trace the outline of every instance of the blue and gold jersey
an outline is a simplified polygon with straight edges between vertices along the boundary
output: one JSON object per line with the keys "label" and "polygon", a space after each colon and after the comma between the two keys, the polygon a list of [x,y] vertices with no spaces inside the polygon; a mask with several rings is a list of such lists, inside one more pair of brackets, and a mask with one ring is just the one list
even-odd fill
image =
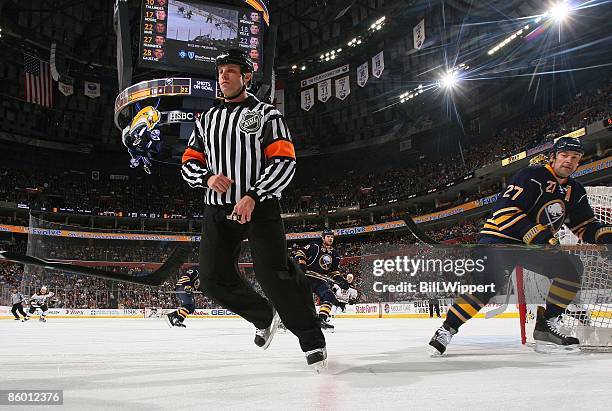
{"label": "blue and gold jersey", "polygon": [[596,220],[583,185],[570,177],[563,179],[557,177],[551,166],[547,164],[542,166],[531,166],[522,170],[512,177],[506,188],[497,201],[481,232],[481,242],[547,244],[560,229],[564,223],[581,239],[590,243],[606,243],[612,238],[612,230],[610,226],[605,226]]}
{"label": "blue and gold jersey", "polygon": [[341,258],[339,254],[335,249],[326,247],[319,243],[313,242],[304,247],[299,249],[294,253],[294,257],[298,263],[298,264],[306,266],[308,271],[311,271],[322,276],[328,277],[333,279],[336,275],[341,275],[339,268]]}
{"label": "blue and gold jersey", "polygon": [[199,288],[199,272],[196,268],[191,268],[187,270],[186,269],[185,273],[180,276],[176,284],[176,287],[183,287],[187,290],[191,290]]}

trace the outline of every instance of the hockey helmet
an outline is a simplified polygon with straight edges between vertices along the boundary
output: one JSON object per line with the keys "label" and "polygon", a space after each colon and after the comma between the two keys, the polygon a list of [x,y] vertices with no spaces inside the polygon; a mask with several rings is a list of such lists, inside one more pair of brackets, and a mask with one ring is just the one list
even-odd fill
{"label": "hockey helmet", "polygon": [[324,237],[329,235],[334,236],[334,231],[330,229],[324,229],[321,234],[321,237],[324,238]]}
{"label": "hockey helmet", "polygon": [[247,73],[254,73],[254,66],[253,62],[246,52],[240,49],[236,48],[232,48],[217,56],[215,61],[217,73],[220,65],[227,64],[235,64],[240,66],[242,74]]}
{"label": "hockey helmet", "polygon": [[552,149],[552,153],[555,154],[561,151],[570,151],[577,152],[584,155],[584,148],[582,142],[579,138],[569,137],[560,137],[555,141]]}

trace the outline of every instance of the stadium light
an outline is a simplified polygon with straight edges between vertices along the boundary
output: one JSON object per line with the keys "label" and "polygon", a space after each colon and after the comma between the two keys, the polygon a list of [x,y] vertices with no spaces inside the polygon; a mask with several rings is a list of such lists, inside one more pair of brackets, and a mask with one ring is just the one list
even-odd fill
{"label": "stadium light", "polygon": [[440,84],[442,88],[443,87],[447,89],[451,89],[452,88],[457,84],[458,80],[456,72],[453,70],[451,70],[444,74],[440,80]]}
{"label": "stadium light", "polygon": [[558,3],[551,7],[547,13],[551,18],[560,23],[564,21],[569,14],[570,10],[568,5],[566,1],[559,1]]}
{"label": "stadium light", "polygon": [[402,93],[399,97],[400,101],[400,103],[404,103],[414,98],[420,94],[424,93],[423,85],[419,83],[418,87],[417,87],[410,91]]}

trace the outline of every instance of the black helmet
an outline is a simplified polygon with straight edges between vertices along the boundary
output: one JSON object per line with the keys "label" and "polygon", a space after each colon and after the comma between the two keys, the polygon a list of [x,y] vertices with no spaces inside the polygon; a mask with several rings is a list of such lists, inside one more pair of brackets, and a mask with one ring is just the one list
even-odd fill
{"label": "black helmet", "polygon": [[217,56],[215,61],[217,72],[220,65],[225,64],[236,64],[240,66],[243,74],[246,73],[253,73],[254,69],[254,66],[252,61],[246,52],[240,49],[236,48],[232,48]]}
{"label": "black helmet", "polygon": [[584,154],[584,148],[582,142],[579,138],[569,137],[559,137],[555,142],[552,149],[552,153],[555,154],[561,151],[572,151]]}
{"label": "black helmet", "polygon": [[324,229],[321,234],[322,239],[323,238],[328,235],[334,236],[334,231],[330,229]]}

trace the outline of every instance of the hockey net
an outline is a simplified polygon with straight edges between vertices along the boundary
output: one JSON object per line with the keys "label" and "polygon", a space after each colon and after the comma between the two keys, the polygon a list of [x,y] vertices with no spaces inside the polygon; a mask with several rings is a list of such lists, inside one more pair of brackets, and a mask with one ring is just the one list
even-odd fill
{"label": "hockey net", "polygon": [[[579,256],[584,266],[581,288],[574,301],[567,309],[563,316],[563,332],[579,339],[583,350],[612,352],[612,261],[608,252],[597,246],[581,245],[581,242],[565,225],[559,233],[560,244],[577,246],[571,251]],[[550,279],[517,266],[516,273],[517,297],[519,306],[522,344],[534,344],[532,336],[539,303],[543,303],[550,286]],[[603,223],[612,224],[612,187],[586,187],[589,202],[594,211],[596,218]]]}

